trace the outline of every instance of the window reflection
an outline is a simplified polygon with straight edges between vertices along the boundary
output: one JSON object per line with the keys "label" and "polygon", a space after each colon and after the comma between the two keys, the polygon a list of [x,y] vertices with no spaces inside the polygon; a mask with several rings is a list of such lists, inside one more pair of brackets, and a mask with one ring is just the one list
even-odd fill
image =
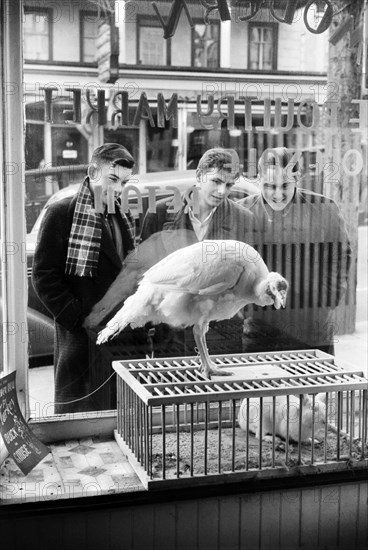
{"label": "window reflection", "polygon": [[[295,104],[313,93],[319,93],[327,81],[321,74],[321,59],[308,55],[314,37],[305,35],[304,57],[300,57],[300,44],[296,40],[294,56],[284,47],[278,47],[289,31],[289,26],[262,20],[242,24],[233,22],[226,30],[216,20],[204,25],[198,3],[188,2],[195,26],[191,31],[186,18],[182,13],[174,38],[166,40],[149,2],[126,3],[125,20],[119,20],[120,50],[119,85],[129,92],[128,123],[122,127],[119,117],[111,124],[108,91],[113,84],[100,78],[98,65],[101,21],[107,26],[103,13],[85,11],[86,5],[74,5],[74,11],[67,11],[71,3],[63,2],[51,11],[36,9],[26,0],[24,23],[26,134],[25,140],[27,241],[28,268],[30,272],[38,231],[49,201],[65,200],[73,194],[86,175],[86,166],[95,147],[103,143],[118,143],[126,147],[136,160],[136,166],[141,184],[158,186],[157,199],[169,200],[168,185],[177,185],[183,194],[193,182],[200,158],[208,150],[219,146],[235,149],[245,172],[256,163],[263,151],[270,147],[285,146],[303,151],[303,177],[299,185],[308,191],[329,195],[321,170],[311,169],[317,151],[324,152],[323,136],[316,131],[304,132],[295,116],[289,131],[263,130],[262,97],[269,92],[282,101],[280,117],[282,127],[286,125],[289,86],[299,86],[302,94]],[[331,289],[321,295],[320,275],[314,270],[319,260],[329,277],[329,258],[335,251],[330,229],[333,225],[326,215],[322,227],[314,213],[309,242],[294,230],[294,237],[284,219],[274,224],[262,218],[258,229],[265,246],[262,251],[270,264],[291,278],[291,287],[299,290],[291,293],[288,305],[294,314],[298,309],[306,318],[313,304],[326,298],[326,307],[330,307],[334,299],[342,317],[349,320],[343,328],[351,331],[354,314],[354,267],[350,272],[351,281],[347,295]],[[143,329],[138,334],[129,329],[104,352],[95,349],[91,335],[91,388],[101,385],[111,373],[111,360],[121,357],[142,357],[147,353],[181,354],[193,352],[193,341],[157,327],[154,335]],[[65,112],[72,109],[72,94],[64,90],[69,82],[85,91],[88,86],[106,89],[107,124],[97,125],[95,113],[91,124],[66,120]],[[214,91],[215,101],[222,95],[235,95],[235,128],[229,130],[225,119],[217,128],[219,116],[217,109],[201,123],[196,111],[196,96]],[[158,91],[168,100],[173,92],[178,92],[179,116],[178,128],[172,128],[172,121],[165,121],[164,128],[158,127],[156,101]],[[235,332],[222,324],[209,340],[213,347],[233,337],[234,352],[246,349],[241,333],[242,323],[239,319]],[[53,122],[45,122],[43,85],[54,82],[58,90],[53,96]],[[244,104],[238,99],[241,94],[256,96],[251,131],[244,128]],[[142,92],[146,93],[155,125],[145,118],[145,109],[138,124],[132,124]],[[29,307],[42,314],[52,323],[51,315],[39,302],[29,285]],[[138,238],[149,202],[146,190],[143,199],[143,212],[138,212],[135,222]],[[109,384],[101,391],[102,407],[113,404],[114,390]],[[242,187],[230,196],[230,200],[243,199],[245,193],[254,195],[258,189]],[[318,90],[302,79],[305,72],[318,74]],[[288,221],[293,226],[308,216],[296,209]],[[51,61],[57,57],[60,62],[44,63],[39,74],[35,73],[32,61]],[[299,117],[306,127],[312,124],[304,107]],[[293,272],[289,261],[301,254],[304,258]],[[258,308],[254,315],[256,321],[272,315]],[[270,72],[267,88],[256,71]],[[280,87],[280,76],[275,73],[282,66],[285,88]],[[318,232],[328,233],[327,245],[318,237]],[[244,69],[255,72],[250,79],[244,76]],[[219,69],[214,79],[207,70]],[[162,7],[163,18],[167,21],[168,11]],[[275,312],[274,325],[278,324],[279,312]],[[338,262],[343,262],[341,252],[337,251]],[[33,341],[31,351],[32,360],[36,349]],[[365,197],[364,181],[360,193]],[[53,168],[47,174],[42,171],[46,168]],[[308,274],[301,283],[302,273]]]}
{"label": "window reflection", "polygon": [[139,18],[139,22],[138,63],[145,65],[154,65],[161,66],[167,64],[167,44],[162,37],[162,28],[158,26],[152,26],[151,22],[144,18]]}
{"label": "window reflection", "polygon": [[92,63],[96,62],[97,49],[96,42],[98,34],[98,17],[96,13],[81,13],[80,17],[81,19],[81,62]]}
{"label": "window reflection", "polygon": [[192,38],[193,42],[192,46],[193,50],[193,66],[198,67],[214,68],[218,67],[219,61],[219,25],[213,22],[209,25],[203,24],[195,24],[193,31]]}
{"label": "window reflection", "polygon": [[24,17],[24,58],[28,60],[38,61],[45,60],[47,61],[52,59],[51,38],[51,24],[49,16],[50,14],[49,10],[27,8]]}
{"label": "window reflection", "polygon": [[258,70],[270,70],[276,68],[276,54],[277,46],[275,42],[276,30],[276,26],[258,26],[253,23],[248,25],[250,30],[249,39],[249,69]]}

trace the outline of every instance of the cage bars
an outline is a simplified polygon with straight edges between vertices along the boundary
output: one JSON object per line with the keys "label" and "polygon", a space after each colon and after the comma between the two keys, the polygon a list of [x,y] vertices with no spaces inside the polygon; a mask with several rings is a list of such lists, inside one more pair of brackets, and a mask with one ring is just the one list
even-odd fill
{"label": "cage bars", "polygon": [[[147,486],[160,480],[166,482],[205,479],[211,479],[215,476],[261,475],[273,470],[279,474],[297,464],[302,468],[306,466],[330,467],[337,462],[349,460],[366,467],[367,411],[367,381],[359,370],[344,370],[342,366],[334,364],[334,358],[317,350],[259,354],[243,354],[214,357],[215,362],[234,368],[234,376],[225,380],[218,377],[208,381],[198,369],[195,358],[183,358],[142,361],[122,361],[113,365],[118,374],[118,440],[135,458],[135,467],[142,470],[138,474]],[[278,398],[283,402],[286,431],[283,444],[276,424],[279,412]],[[259,402],[259,428],[258,439],[253,434],[250,403]],[[310,446],[303,441],[303,422],[310,406],[311,421]],[[246,428],[241,432],[237,422],[240,406],[245,399]],[[299,411],[292,419],[291,395],[298,395]],[[270,432],[264,431],[263,420],[272,415]],[[291,440],[291,422],[299,422],[293,430],[296,441]],[[310,394],[311,405],[303,397]]]}

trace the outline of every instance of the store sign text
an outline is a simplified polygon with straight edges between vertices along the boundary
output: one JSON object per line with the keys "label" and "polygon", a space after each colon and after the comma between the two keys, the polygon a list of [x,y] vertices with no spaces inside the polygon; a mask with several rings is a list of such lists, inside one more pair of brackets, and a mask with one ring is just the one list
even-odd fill
{"label": "store sign text", "polygon": [[[82,88],[66,88],[72,95],[73,109],[64,111],[65,122],[68,123],[104,126],[108,123],[115,127],[139,127],[140,120],[148,120],[151,127],[165,128],[165,123],[170,120],[173,128],[178,128],[178,93],[173,93],[167,102],[162,93],[157,93],[157,100],[154,106],[147,97],[146,92],[142,92],[135,107],[133,119],[129,118],[129,112],[133,107],[129,99],[129,92],[124,90],[113,91],[110,97],[107,108],[106,90],[102,89],[94,90],[87,88],[84,102],[88,110],[83,116]],[[243,115],[244,127],[244,132],[255,130],[267,132],[272,130],[280,132],[289,132],[294,125],[295,115],[298,126],[305,131],[311,131],[317,129],[323,117],[323,125],[333,129],[338,129],[338,103],[334,101],[327,101],[321,106],[313,99],[306,99],[301,101],[296,105],[294,99],[288,97],[286,121],[283,125],[282,120],[284,99],[277,97],[273,100],[266,98],[262,100],[263,125],[253,126],[253,108],[256,100],[259,113],[259,99],[245,95],[236,97],[238,110]],[[224,126],[228,130],[235,130],[235,95],[223,95],[216,100],[214,94],[207,94],[204,101],[199,93],[196,103],[196,113],[199,127],[208,130],[218,130]],[[368,127],[368,100],[357,100],[351,102],[359,105],[359,117],[348,122],[358,124],[357,128],[352,126],[351,131],[366,134]],[[44,89],[44,121],[53,122],[53,93],[57,88],[48,87]],[[306,112],[308,112],[308,124],[303,120]]]}

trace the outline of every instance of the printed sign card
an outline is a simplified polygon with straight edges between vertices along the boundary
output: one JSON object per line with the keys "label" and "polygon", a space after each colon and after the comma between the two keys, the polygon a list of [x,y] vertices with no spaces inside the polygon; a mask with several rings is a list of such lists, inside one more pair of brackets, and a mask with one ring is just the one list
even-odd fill
{"label": "printed sign card", "polygon": [[20,410],[17,398],[15,376],[15,371],[0,379],[0,427],[3,440],[9,453],[25,476],[50,452],[48,448],[37,439],[27,424]]}

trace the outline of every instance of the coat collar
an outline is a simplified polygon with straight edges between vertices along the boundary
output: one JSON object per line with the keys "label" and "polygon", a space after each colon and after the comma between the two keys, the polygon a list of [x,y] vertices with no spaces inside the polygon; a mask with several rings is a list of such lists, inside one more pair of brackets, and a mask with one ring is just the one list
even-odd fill
{"label": "coat collar", "polygon": [[[218,238],[216,234],[221,227],[221,233],[224,239],[232,239],[233,229],[233,223],[229,199],[227,198],[218,205],[210,222],[206,238],[209,239],[213,239]],[[187,211],[188,203],[188,199],[193,189],[193,187],[186,191],[186,192],[183,196],[183,206],[177,213],[173,214],[173,218],[171,228],[174,229],[182,229],[193,230],[193,228]]]}

